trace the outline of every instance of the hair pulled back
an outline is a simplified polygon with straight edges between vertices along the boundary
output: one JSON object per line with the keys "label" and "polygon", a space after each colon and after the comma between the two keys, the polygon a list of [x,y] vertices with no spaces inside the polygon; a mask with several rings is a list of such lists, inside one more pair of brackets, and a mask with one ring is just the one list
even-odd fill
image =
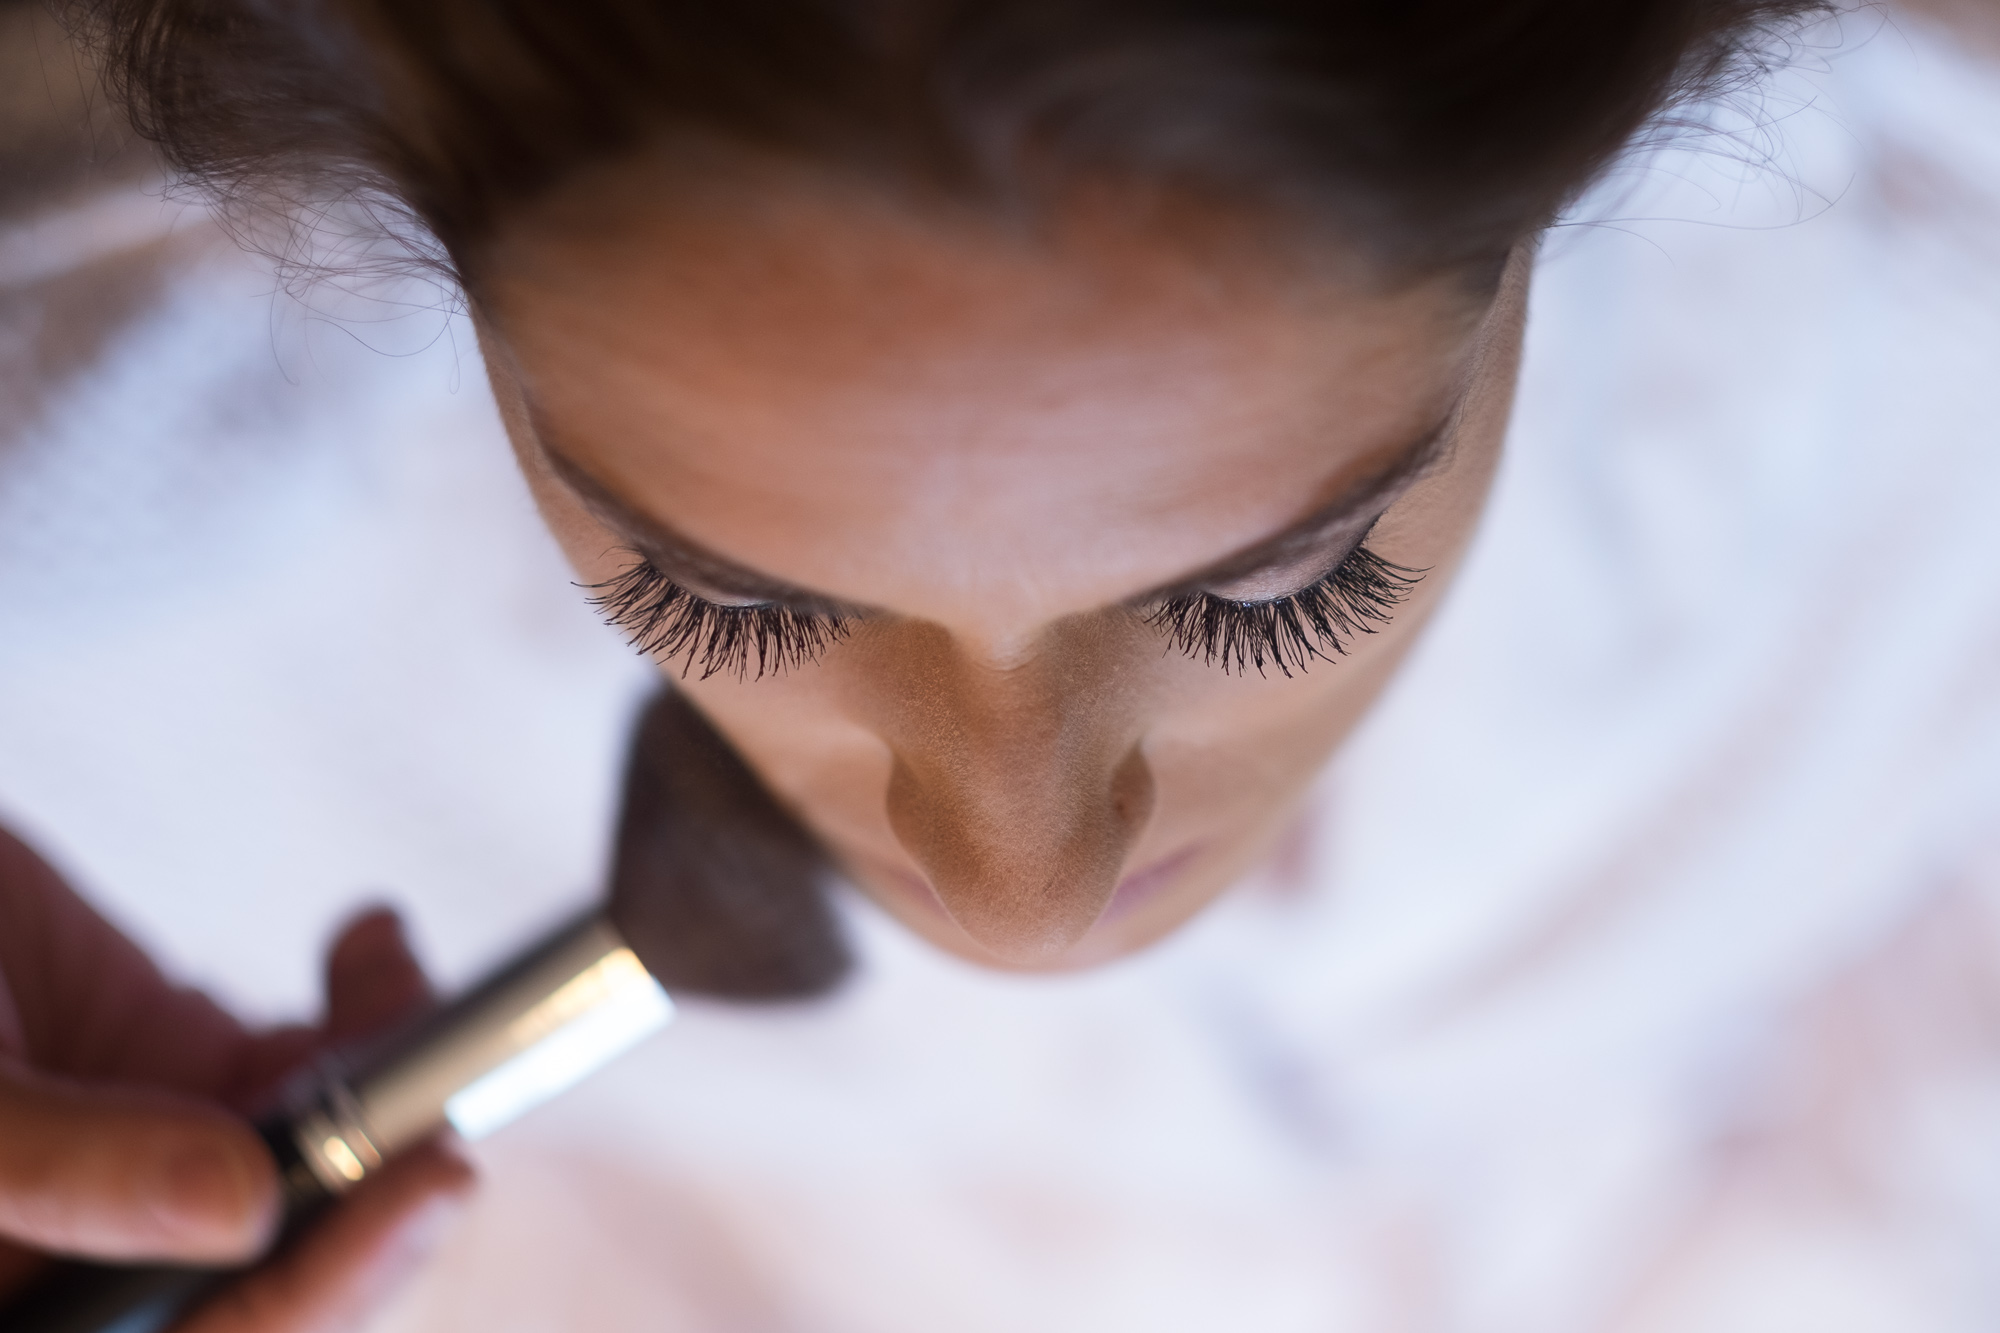
{"label": "hair pulled back", "polygon": [[315,202],[358,197],[399,208],[436,242],[434,257],[461,278],[475,276],[482,247],[511,214],[585,166],[685,140],[732,143],[975,203],[1015,207],[1056,198],[1077,179],[1127,180],[1321,225],[1400,272],[1484,266],[1552,219],[1653,117],[1755,71],[1775,29],[1819,7],[1811,0],[83,0],[116,89],[174,169],[227,198]]}

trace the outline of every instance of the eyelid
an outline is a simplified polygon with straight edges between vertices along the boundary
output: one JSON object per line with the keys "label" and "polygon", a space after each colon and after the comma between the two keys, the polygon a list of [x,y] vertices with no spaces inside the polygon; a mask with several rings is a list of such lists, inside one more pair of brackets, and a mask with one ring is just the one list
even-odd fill
{"label": "eyelid", "polygon": [[[1133,607],[1154,607],[1177,599],[1206,595],[1249,604],[1276,602],[1299,593],[1338,569],[1360,549],[1397,496],[1375,514],[1329,524],[1315,533],[1301,535],[1283,550],[1260,559],[1254,566],[1233,572],[1227,569],[1135,599]],[[1296,569],[1308,570],[1295,578],[1286,576],[1278,590],[1234,594],[1227,589],[1256,579],[1276,579]]]}
{"label": "eyelid", "polygon": [[[1315,527],[1279,539],[1275,549],[1264,547],[1216,563],[1193,578],[1131,598],[1125,605],[1134,608],[1152,607],[1175,599],[1204,594],[1222,596],[1214,589],[1289,568],[1324,551],[1345,533],[1354,534],[1342,547],[1341,557],[1321,564],[1322,577],[1335,569],[1361,547],[1380,519],[1447,462],[1456,443],[1456,430],[1464,405],[1461,400],[1405,459],[1414,459],[1420,466],[1394,465],[1360,488],[1373,502],[1363,513],[1331,516]],[[1301,591],[1312,584],[1308,579],[1292,591]],[[1278,594],[1262,600],[1276,600],[1288,594]]]}
{"label": "eyelid", "polygon": [[[1279,601],[1297,594],[1339,568],[1363,546],[1379,520],[1378,514],[1332,545],[1334,554],[1328,555],[1329,544],[1324,533],[1319,541],[1307,543],[1305,550],[1289,557],[1282,556],[1262,568],[1226,579],[1205,580],[1199,591],[1228,600],[1249,604]],[[1243,584],[1260,584],[1264,586],[1245,589]]]}
{"label": "eyelid", "polygon": [[556,479],[592,518],[616,535],[620,547],[690,594],[717,607],[743,609],[758,606],[780,607],[803,614],[857,617],[864,611],[796,588],[764,580],[728,564],[704,559],[700,551],[667,546],[627,516],[623,505],[590,476],[546,444],[545,434],[542,453]]}
{"label": "eyelid", "polygon": [[752,587],[743,580],[730,578],[730,571],[717,571],[713,578],[689,566],[700,562],[680,559],[665,553],[639,535],[628,532],[611,517],[599,516],[620,535],[626,555],[648,565],[659,575],[689,595],[724,611],[747,610],[762,608],[780,608],[801,615],[853,620],[865,616],[865,610],[817,597],[767,585]]}
{"label": "eyelid", "polygon": [[694,562],[675,559],[633,534],[621,531],[626,553],[643,561],[661,576],[670,580],[685,591],[714,605],[728,607],[747,607],[780,604],[786,599],[773,595],[770,589],[752,589],[740,583],[733,586],[726,576],[710,576],[692,566]]}

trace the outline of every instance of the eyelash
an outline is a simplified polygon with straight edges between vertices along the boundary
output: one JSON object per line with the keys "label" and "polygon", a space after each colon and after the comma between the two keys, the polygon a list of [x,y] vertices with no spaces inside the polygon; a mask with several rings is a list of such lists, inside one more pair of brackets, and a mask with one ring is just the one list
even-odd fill
{"label": "eyelash", "polygon": [[[1237,675],[1274,666],[1287,679],[1313,661],[1346,655],[1353,635],[1375,633],[1427,573],[1385,561],[1363,544],[1331,572],[1297,592],[1267,602],[1243,603],[1200,591],[1167,599],[1143,619],[1167,637],[1168,647]],[[623,631],[635,650],[666,663],[683,658],[682,677],[699,665],[701,680],[723,673],[751,680],[815,662],[830,645],[848,637],[848,620],[831,612],[803,612],[779,605],[727,606],[697,596],[668,579],[636,552],[632,563],[609,580],[584,586],[592,606]]]}
{"label": "eyelash", "polygon": [[[780,605],[727,606],[699,597],[666,578],[644,557],[632,552],[634,562],[610,580],[585,586],[591,604],[624,633],[635,650],[666,663],[683,657],[682,678],[699,664],[701,680],[720,674],[757,679],[812,662],[848,633],[846,620],[835,614],[797,611]],[[749,674],[754,657],[755,677]]]}
{"label": "eyelash", "polygon": [[1167,637],[1169,647],[1240,676],[1253,667],[1261,677],[1269,664],[1287,678],[1307,670],[1309,662],[1347,655],[1354,635],[1371,634],[1390,621],[1395,610],[1427,573],[1385,561],[1364,544],[1356,547],[1335,569],[1299,591],[1270,601],[1242,603],[1201,591],[1164,600],[1145,620]]}

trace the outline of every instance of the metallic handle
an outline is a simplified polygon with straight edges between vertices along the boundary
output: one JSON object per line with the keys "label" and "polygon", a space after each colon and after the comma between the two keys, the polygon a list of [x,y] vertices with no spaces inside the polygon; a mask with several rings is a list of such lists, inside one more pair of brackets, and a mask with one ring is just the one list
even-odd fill
{"label": "metallic handle", "polygon": [[[610,923],[595,911],[540,942],[451,1003],[362,1048],[330,1055],[297,1075],[280,1095],[278,1111],[257,1126],[276,1157],[286,1202],[287,1234],[296,1230],[322,1205],[363,1181],[400,1151],[450,1124],[466,1139],[477,1139],[569,1087],[668,1022],[673,1003]],[[62,1261],[0,1311],[0,1329],[8,1333],[149,1333],[170,1321],[180,1308],[234,1271],[166,1266],[118,1266]]]}

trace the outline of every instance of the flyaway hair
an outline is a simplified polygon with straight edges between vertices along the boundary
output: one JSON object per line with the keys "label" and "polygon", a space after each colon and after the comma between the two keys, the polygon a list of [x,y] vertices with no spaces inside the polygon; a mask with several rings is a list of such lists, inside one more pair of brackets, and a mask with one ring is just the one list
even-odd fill
{"label": "flyaway hair", "polygon": [[110,78],[141,128],[182,176],[234,202],[313,208],[356,198],[402,216],[451,276],[475,282],[482,248],[513,212],[591,164],[691,143],[735,145],[877,180],[886,187],[1005,210],[1043,206],[1083,179],[1174,191],[1324,230],[1393,272],[1498,271],[1499,255],[1548,222],[1650,122],[1759,71],[1796,23],[1824,7],[1803,0],[701,0],[71,0],[74,14],[102,45]]}

